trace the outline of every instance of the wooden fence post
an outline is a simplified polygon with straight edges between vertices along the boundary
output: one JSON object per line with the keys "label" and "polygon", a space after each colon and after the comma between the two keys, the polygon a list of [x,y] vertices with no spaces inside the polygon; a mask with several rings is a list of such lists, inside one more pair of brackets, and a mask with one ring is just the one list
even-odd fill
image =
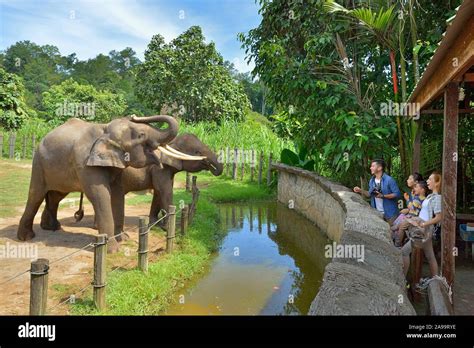
{"label": "wooden fence post", "polygon": [[34,157],[36,144],[36,137],[33,133],[32,138],[32,158]]}
{"label": "wooden fence post", "polygon": [[47,259],[41,258],[31,262],[30,272],[31,276],[30,285],[30,315],[46,315],[47,299],[48,282],[49,260]]}
{"label": "wooden fence post", "polygon": [[245,162],[244,149],[242,149],[241,162],[242,162],[241,167],[241,181],[245,180],[244,179],[245,171]]}
{"label": "wooden fence post", "polygon": [[106,271],[106,258],[107,238],[107,234],[99,234],[96,238],[96,242],[94,252],[94,270],[93,293],[93,301],[96,308],[100,311],[104,310],[106,305],[105,301]]}
{"label": "wooden fence post", "polygon": [[3,156],[3,134],[0,134],[0,160]]}
{"label": "wooden fence post", "polygon": [[168,209],[168,216],[169,214],[168,221],[167,236],[166,251],[167,253],[171,253],[173,251],[174,247],[175,232],[176,220],[176,206],[172,205],[170,205]]}
{"label": "wooden fence post", "polygon": [[263,153],[260,153],[259,165],[258,180],[258,184],[260,185],[262,181],[263,159]]}
{"label": "wooden fence post", "polygon": [[250,181],[253,182],[254,176],[255,159],[255,153],[253,148],[251,151],[251,156],[250,173]]}
{"label": "wooden fence post", "polygon": [[230,174],[231,165],[229,161],[230,161],[230,150],[228,146],[226,149],[226,150],[225,165],[226,171],[226,175],[229,176],[230,176],[231,172]]}
{"label": "wooden fence post", "polygon": [[237,179],[237,171],[238,149],[236,148],[234,148],[234,155],[232,167],[232,179],[235,180]]}
{"label": "wooden fence post", "polygon": [[10,133],[9,144],[9,158],[11,159],[15,157],[14,151],[15,149],[16,138],[16,134],[14,133]]}
{"label": "wooden fence post", "polygon": [[149,231],[148,226],[149,220],[147,216],[139,216],[139,238],[138,243],[139,241],[138,252],[138,267],[141,271],[146,272],[148,271],[148,237]]}
{"label": "wooden fence post", "polygon": [[26,136],[27,135],[23,136],[22,147],[22,159],[26,159],[26,148],[27,140]]}
{"label": "wooden fence post", "polygon": [[181,234],[184,236],[186,233],[187,228],[188,224],[188,220],[189,216],[188,217],[189,212],[189,208],[188,205],[185,205],[181,210],[181,222],[180,220],[181,226]]}
{"label": "wooden fence post", "polygon": [[271,184],[272,173],[271,169],[272,159],[272,154],[270,153],[269,157],[267,173],[267,186],[270,186]]}
{"label": "wooden fence post", "polygon": [[188,172],[186,172],[186,191],[189,192],[191,188],[190,183],[191,185],[191,174]]}

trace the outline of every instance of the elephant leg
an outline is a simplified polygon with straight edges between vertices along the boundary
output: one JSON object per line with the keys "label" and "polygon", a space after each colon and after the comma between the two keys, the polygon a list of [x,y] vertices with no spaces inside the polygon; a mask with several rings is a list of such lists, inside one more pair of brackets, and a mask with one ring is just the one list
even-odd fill
{"label": "elephant leg", "polygon": [[160,196],[160,192],[156,190],[153,190],[153,197],[150,209],[149,218],[149,223],[151,224],[155,223],[158,219],[158,215],[159,213],[162,208],[160,204],[161,197]]}
{"label": "elephant leg", "polygon": [[56,191],[48,191],[45,198],[46,204],[42,214],[40,227],[45,230],[51,230],[55,231],[60,229],[61,225],[57,218],[57,213],[59,204],[62,199],[67,196],[68,193],[64,193]]}
{"label": "elephant leg", "polygon": [[117,236],[116,239],[119,242],[126,240],[130,237],[125,234],[120,234],[123,232],[124,220],[124,208],[125,210],[124,201],[124,194],[122,185],[120,179],[117,179],[111,186],[111,195],[112,207],[114,222],[114,235]]}
{"label": "elephant leg", "polygon": [[22,241],[30,240],[36,236],[33,230],[33,224],[34,218],[45,197],[47,192],[45,186],[43,174],[38,162],[34,160],[27,203],[23,214],[20,221],[17,233],[17,238]]}
{"label": "elephant leg", "polygon": [[[151,208],[150,215],[151,220],[153,215],[155,218],[154,222],[156,222],[158,213],[162,209],[168,211],[169,207],[173,201],[173,183],[174,175],[165,171],[157,175],[152,175],[152,180],[154,191],[154,195]],[[168,218],[164,218],[164,219],[160,221],[159,226],[166,231]]]}
{"label": "elephant leg", "polygon": [[84,173],[82,182],[85,195],[89,199],[93,206],[98,228],[98,232],[101,234],[106,234],[108,237],[107,249],[109,253],[114,253],[119,251],[119,244],[114,237],[114,222],[111,201],[111,190],[106,177],[98,170],[89,170]]}

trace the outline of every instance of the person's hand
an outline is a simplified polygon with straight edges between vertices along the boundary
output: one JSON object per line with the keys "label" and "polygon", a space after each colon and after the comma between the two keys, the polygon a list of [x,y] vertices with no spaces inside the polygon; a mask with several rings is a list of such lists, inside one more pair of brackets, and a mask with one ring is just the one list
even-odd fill
{"label": "person's hand", "polygon": [[405,214],[406,214],[410,211],[406,208],[404,210],[403,208],[400,212],[400,213]]}
{"label": "person's hand", "polygon": [[353,191],[357,193],[361,193],[361,188],[357,186],[353,188]]}
{"label": "person's hand", "polygon": [[409,194],[405,192],[404,194],[404,198],[407,202],[408,201],[410,197],[409,198]]}
{"label": "person's hand", "polygon": [[376,194],[376,198],[384,198],[382,192],[381,194],[380,192]]}

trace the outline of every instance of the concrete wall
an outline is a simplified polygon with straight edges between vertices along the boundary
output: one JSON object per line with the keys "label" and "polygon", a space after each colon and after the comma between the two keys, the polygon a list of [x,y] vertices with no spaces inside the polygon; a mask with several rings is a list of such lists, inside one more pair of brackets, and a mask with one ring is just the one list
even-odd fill
{"label": "concrete wall", "polygon": [[327,233],[328,237],[338,244],[364,246],[364,261],[360,262],[353,258],[334,258],[325,269],[322,286],[312,304],[308,314],[313,315],[412,315],[416,314],[406,295],[405,284],[402,268],[401,252],[393,246],[390,236],[389,226],[375,210],[357,194],[353,193],[350,189],[311,172],[281,164],[273,164],[273,168],[279,171],[278,190],[278,200],[284,204],[293,204],[295,210],[310,220]]}

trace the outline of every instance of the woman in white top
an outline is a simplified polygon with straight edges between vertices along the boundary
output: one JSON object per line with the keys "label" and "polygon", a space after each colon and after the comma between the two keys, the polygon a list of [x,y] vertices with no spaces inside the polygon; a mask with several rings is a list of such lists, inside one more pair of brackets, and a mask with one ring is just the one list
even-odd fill
{"label": "woman in white top", "polygon": [[407,274],[410,262],[410,256],[413,246],[417,248],[422,248],[425,256],[429,262],[431,276],[438,275],[438,265],[433,251],[432,238],[434,227],[436,224],[440,223],[442,219],[441,202],[441,175],[433,172],[427,180],[428,188],[433,192],[424,200],[418,217],[409,218],[411,225],[408,230],[408,236],[422,235],[424,237],[420,239],[412,238],[402,247],[403,262],[405,275]]}

